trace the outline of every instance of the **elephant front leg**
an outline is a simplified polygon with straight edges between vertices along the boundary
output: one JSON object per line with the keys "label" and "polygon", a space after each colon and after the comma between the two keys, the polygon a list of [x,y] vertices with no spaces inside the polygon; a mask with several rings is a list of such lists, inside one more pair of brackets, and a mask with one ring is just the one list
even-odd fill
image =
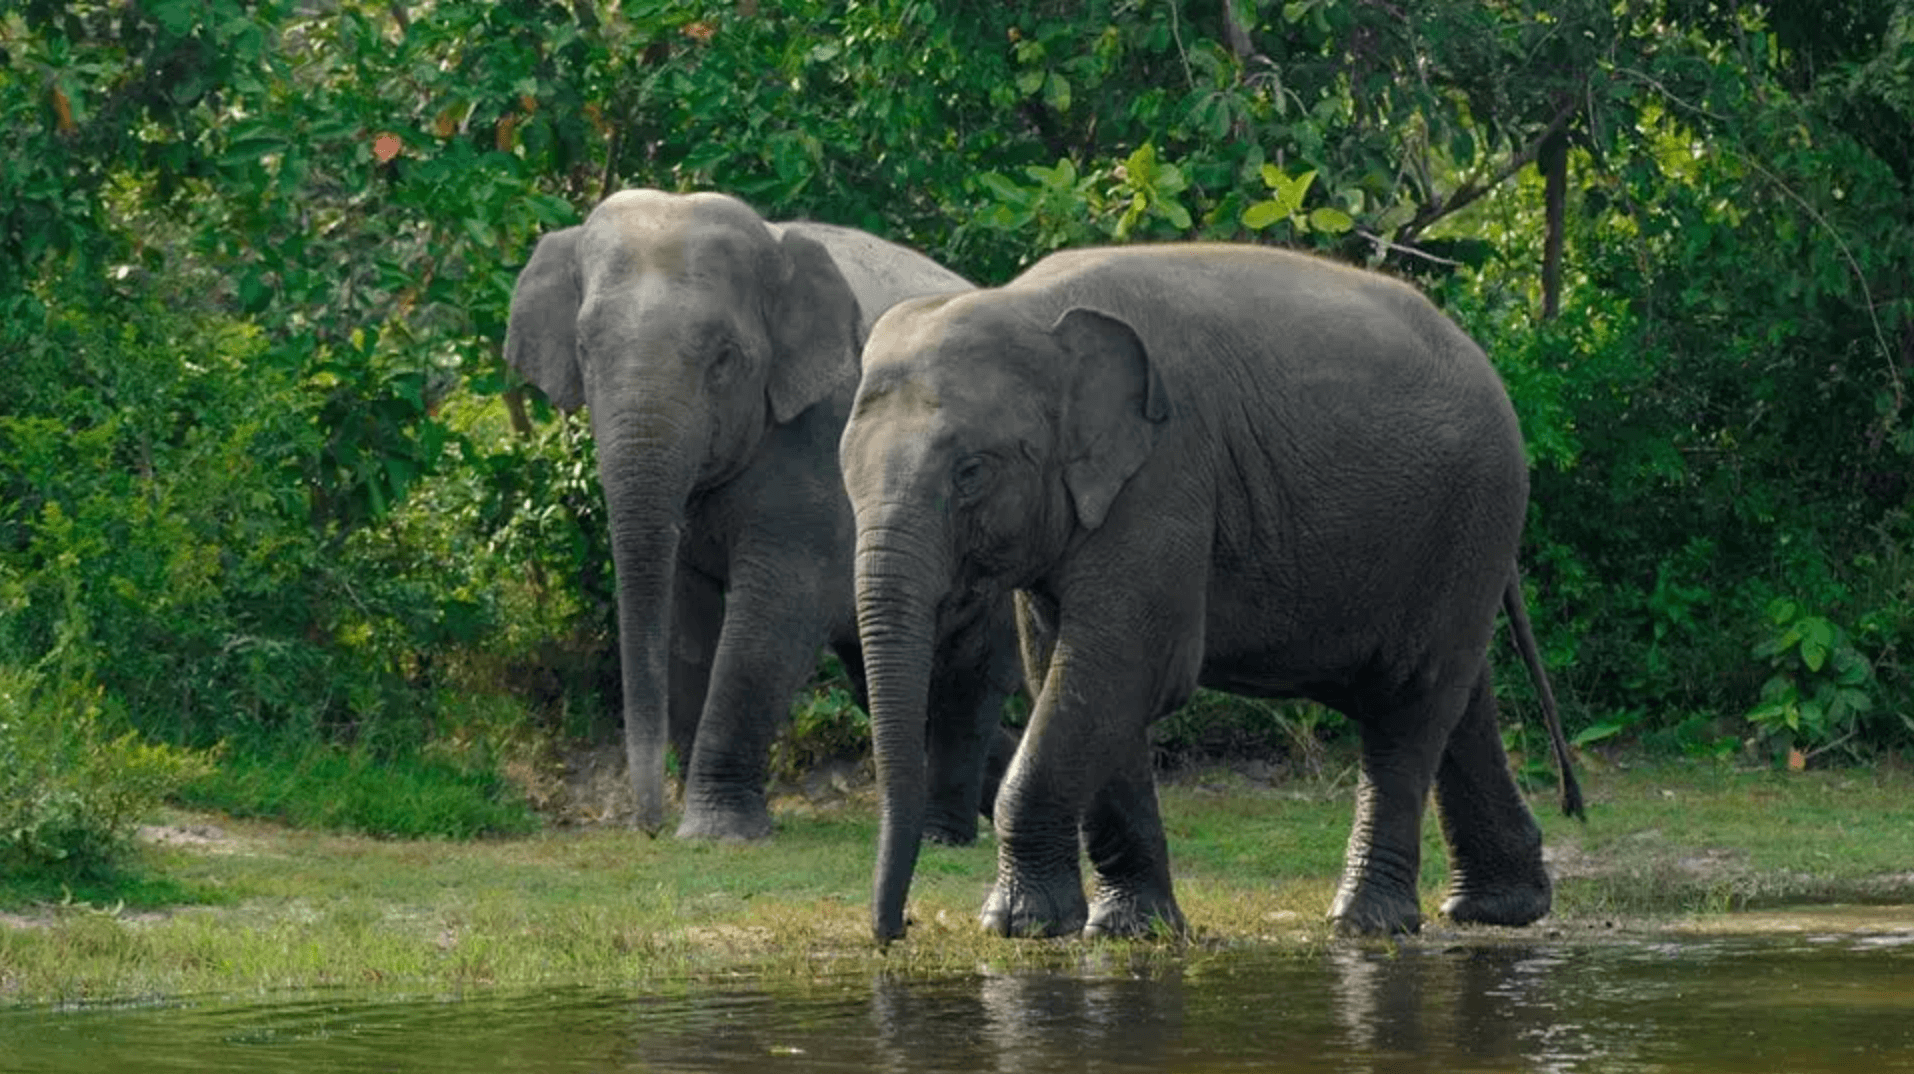
{"label": "elephant front leg", "polygon": [[688,772],[705,703],[723,619],[723,594],[719,583],[681,561],[674,582],[674,608],[668,730],[669,740],[681,774]]}
{"label": "elephant front leg", "polygon": [[[997,801],[995,825],[1000,845],[998,880],[983,914],[985,925],[1005,935],[1064,935],[1087,927],[1091,935],[1133,935],[1166,924],[1181,932],[1184,920],[1172,896],[1166,845],[1150,772],[1146,729],[1152,720],[1174,709],[1193,692],[1200,659],[1200,608],[1137,590],[1099,585],[1098,600],[1074,614],[1065,604],[1030,723]],[[1098,872],[1095,912],[1080,889],[1078,832]]]}
{"label": "elephant front leg", "polygon": [[1168,851],[1150,761],[1148,742],[1137,742],[1114,777],[1100,790],[1084,825],[1084,845],[1096,873],[1095,891],[1084,933],[1085,937],[1185,936],[1188,924],[1175,900],[1170,877]]}
{"label": "elephant front leg", "polygon": [[1046,764],[1033,759],[1033,734],[1046,719],[1046,705],[1040,697],[1035,715],[999,792],[993,823],[998,842],[998,877],[980,912],[981,925],[988,931],[1006,937],[1038,938],[1076,935],[1088,921],[1088,905],[1084,895],[1079,860],[1078,823],[1081,807],[1071,798],[1071,788],[1050,775]]}
{"label": "elephant front leg", "polygon": [[1552,896],[1550,879],[1542,860],[1542,833],[1513,779],[1499,734],[1489,668],[1485,661],[1471,696],[1468,709],[1447,743],[1437,777],[1436,802],[1451,861],[1451,886],[1441,911],[1456,922],[1517,926],[1530,924],[1550,912]]}
{"label": "elephant front leg", "polygon": [[695,745],[686,772],[683,817],[677,834],[681,838],[745,841],[769,837],[773,827],[766,797],[769,751],[778,730],[787,719],[792,698],[811,674],[827,633],[820,615],[793,613],[789,607],[818,608],[822,599],[800,595],[795,601],[765,599],[765,588],[733,576]]}

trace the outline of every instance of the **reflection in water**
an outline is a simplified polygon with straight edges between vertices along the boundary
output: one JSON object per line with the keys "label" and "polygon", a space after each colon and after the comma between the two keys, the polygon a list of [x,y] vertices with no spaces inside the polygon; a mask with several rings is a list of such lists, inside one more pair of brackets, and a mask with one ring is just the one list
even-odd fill
{"label": "reflection in water", "polygon": [[1546,947],[1486,946],[1431,950],[1412,946],[1391,953],[1351,947],[1329,953],[1325,961],[1335,970],[1333,985],[1343,1044],[1351,1061],[1339,1069],[1354,1071],[1452,1069],[1459,1060],[1484,1069],[1563,1070],[1594,1069],[1593,1061],[1619,1059],[1567,1011],[1574,1006],[1555,994],[1576,977],[1570,955]]}
{"label": "reflection in water", "polygon": [[773,987],[682,986],[663,995],[584,989],[429,998],[369,995],[311,996],[260,1005],[222,1003],[70,1010],[0,1009],[0,1071],[482,1071],[982,1071],[1006,1074],[1057,1071],[1328,1071],[1369,1074],[1447,1071],[1914,1071],[1914,929],[1873,934],[1599,943],[1422,940],[1393,949],[1354,944],[1308,955],[1229,950],[1132,962],[1095,948],[1073,972],[993,972],[955,978],[830,978]]}

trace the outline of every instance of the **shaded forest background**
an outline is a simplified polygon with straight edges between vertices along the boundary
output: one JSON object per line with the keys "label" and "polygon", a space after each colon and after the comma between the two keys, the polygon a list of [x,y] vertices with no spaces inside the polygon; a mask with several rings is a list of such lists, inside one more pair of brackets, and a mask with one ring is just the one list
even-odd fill
{"label": "shaded forest background", "polygon": [[[508,379],[499,357],[511,285],[535,240],[623,186],[729,190],[768,216],[851,224],[918,247],[983,284],[1001,283],[1048,250],[1085,243],[1214,239],[1290,244],[1413,279],[1484,344],[1507,380],[1529,442],[1534,484],[1524,555],[1531,608],[1577,741],[1719,757],[1864,760],[1914,749],[1914,2],[1879,0],[1773,5],[1712,0],[1236,0],[961,4],[788,0],[361,3],[356,0],[0,2],[0,789],[16,844],[43,843],[99,787],[186,782],[201,802],[382,831],[503,831],[529,822],[502,770],[529,745],[616,734],[609,559],[587,432]],[[1233,745],[1304,758],[1337,721],[1315,710],[1206,697],[1164,730],[1166,751]],[[856,714],[827,672],[795,713],[801,733],[856,743]],[[1505,720],[1519,740],[1533,708],[1521,675],[1504,674]]]}

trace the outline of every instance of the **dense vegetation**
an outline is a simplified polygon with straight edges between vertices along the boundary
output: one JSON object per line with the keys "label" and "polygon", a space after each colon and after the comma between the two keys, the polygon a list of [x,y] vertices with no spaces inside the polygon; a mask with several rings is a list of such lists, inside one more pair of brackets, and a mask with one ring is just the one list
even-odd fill
{"label": "dense vegetation", "polygon": [[[623,186],[728,189],[766,213],[859,225],[919,247],[986,284],[1065,244],[1206,238],[1285,243],[1414,278],[1480,339],[1505,373],[1529,438],[1535,481],[1525,556],[1532,605],[1573,733],[1700,753],[1870,755],[1914,744],[1914,2],[1851,0],[1773,8],[1715,0],[1322,0],[936,5],[915,0],[566,3],[154,0],[139,5],[18,0],[0,5],[0,680],[21,699],[0,710],[0,755],[28,737],[20,712],[63,714],[97,746],[128,728],[169,747],[223,750],[187,796],[235,810],[296,813],[289,784],[368,772],[417,788],[419,822],[341,792],[315,820],[374,830],[512,830],[527,817],[499,769],[535,739],[608,733],[608,560],[586,433],[511,385],[498,358],[511,285],[535,238]],[[1325,719],[1302,709],[1209,702],[1174,725],[1183,742],[1233,734],[1306,756]],[[826,685],[801,718],[825,726],[844,714]],[[192,762],[157,753],[147,769],[191,778]],[[1512,673],[1504,683],[1515,723],[1527,687]]]}

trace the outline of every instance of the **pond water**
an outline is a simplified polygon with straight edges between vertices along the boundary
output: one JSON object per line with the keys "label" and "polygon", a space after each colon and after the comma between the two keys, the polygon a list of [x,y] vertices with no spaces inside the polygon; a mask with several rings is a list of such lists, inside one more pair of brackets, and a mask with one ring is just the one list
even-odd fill
{"label": "pond water", "polygon": [[830,978],[794,984],[680,985],[658,995],[604,988],[475,992],[462,997],[331,994],[261,1000],[0,1010],[0,1070],[44,1072],[277,1071],[996,1071],[1401,1071],[1914,1071],[1914,926],[1861,931],[1520,940],[1427,937],[1391,950],[1354,944],[1306,954],[1253,951],[1199,952],[1131,964],[1094,951],[1072,972],[990,972],[934,979]]}

